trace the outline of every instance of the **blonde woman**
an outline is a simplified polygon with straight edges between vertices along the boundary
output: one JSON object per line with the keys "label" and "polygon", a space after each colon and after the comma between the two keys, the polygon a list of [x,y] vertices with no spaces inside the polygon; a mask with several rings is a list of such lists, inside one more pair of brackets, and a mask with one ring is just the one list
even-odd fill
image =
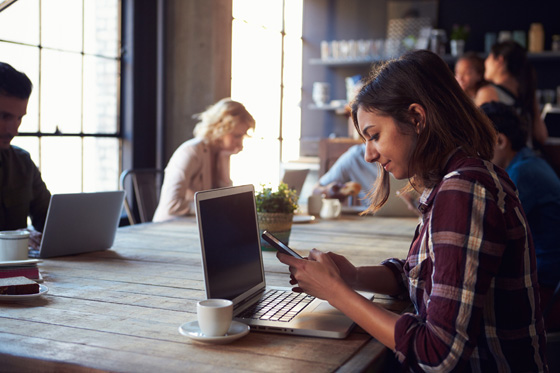
{"label": "blonde woman", "polygon": [[230,176],[230,155],[239,153],[243,148],[243,140],[249,130],[255,128],[255,120],[242,104],[228,98],[224,98],[210,107],[204,112],[198,115],[199,122],[193,132],[195,137],[183,143],[173,154],[166,168],[159,204],[153,218],[154,222],[169,220],[175,217],[194,214],[194,195],[197,191],[229,186],[233,185]]}

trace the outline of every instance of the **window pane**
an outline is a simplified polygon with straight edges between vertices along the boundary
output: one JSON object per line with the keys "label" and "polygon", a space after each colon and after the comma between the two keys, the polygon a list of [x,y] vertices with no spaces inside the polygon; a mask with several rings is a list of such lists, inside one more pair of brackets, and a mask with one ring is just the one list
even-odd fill
{"label": "window pane", "polygon": [[39,0],[21,0],[14,3],[0,13],[0,39],[16,42],[39,45]]}
{"label": "window pane", "polygon": [[81,56],[78,54],[47,50],[43,50],[41,78],[41,132],[54,133],[57,127],[64,133],[79,133],[81,130],[81,99],[82,95],[81,74]]}
{"label": "window pane", "polygon": [[119,140],[114,138],[85,138],[83,142],[84,160],[84,180],[83,191],[86,192],[116,190],[118,189],[119,171],[119,159],[120,151]]}
{"label": "window pane", "polygon": [[80,52],[82,51],[82,1],[78,0],[41,0],[41,42],[44,47]]}
{"label": "window pane", "polygon": [[82,150],[81,148],[82,142],[80,138],[68,137],[49,137],[41,139],[41,170],[43,179],[51,193],[73,193],[81,191],[82,187]]}
{"label": "window pane", "polygon": [[119,30],[119,0],[85,0],[84,5],[85,9],[84,14],[84,52],[87,53],[101,55],[109,57],[117,57],[119,49],[119,39],[120,35]]}
{"label": "window pane", "polygon": [[301,37],[302,33],[303,11],[303,0],[286,0],[285,3],[285,12],[286,16],[284,22],[285,22],[284,26],[285,32],[288,36],[295,37]]}
{"label": "window pane", "polygon": [[37,137],[17,136],[12,140],[11,144],[19,147],[29,152],[32,159],[35,164],[40,168],[39,149],[39,140]]}
{"label": "window pane", "polygon": [[264,1],[260,0],[234,0],[232,10],[233,18],[255,26],[264,27],[272,31],[278,32],[282,32],[282,0],[268,0]]}
{"label": "window pane", "polygon": [[[233,32],[232,83],[232,97],[244,103],[257,122],[255,136],[270,138],[271,137],[277,138],[279,133],[281,72],[281,33],[275,33],[240,22],[234,20]],[[259,46],[259,54],[254,53],[254,47]],[[265,65],[267,70],[262,70]]]}
{"label": "window pane", "polygon": [[[26,74],[33,84],[33,90],[29,100],[26,114],[19,129],[20,132],[38,132],[38,126],[39,80],[39,49],[35,47],[0,42],[0,61],[8,63],[17,70]],[[7,9],[11,9],[12,5]]]}
{"label": "window pane", "polygon": [[118,62],[115,60],[109,60],[104,58],[88,56],[84,56],[84,87],[88,88],[84,90],[83,109],[83,131],[86,133],[117,133],[118,79]]}
{"label": "window pane", "polygon": [[280,163],[279,156],[279,141],[276,139],[268,139],[254,137],[245,139],[243,151],[231,157],[231,176],[234,185],[253,184],[258,188],[261,184],[274,183],[271,185],[277,185],[279,181],[279,167]]}

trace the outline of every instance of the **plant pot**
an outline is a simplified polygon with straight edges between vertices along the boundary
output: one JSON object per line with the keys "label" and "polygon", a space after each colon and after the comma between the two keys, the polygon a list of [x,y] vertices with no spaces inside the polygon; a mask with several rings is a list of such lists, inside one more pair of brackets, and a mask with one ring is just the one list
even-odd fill
{"label": "plant pot", "polygon": [[[257,217],[259,226],[260,236],[265,229],[278,238],[282,242],[287,245],[289,244],[289,236],[290,236],[293,219],[293,213],[278,213],[258,212]],[[273,247],[261,238],[261,249],[267,251],[276,251]]]}
{"label": "plant pot", "polygon": [[465,41],[463,40],[451,40],[450,43],[450,48],[452,56],[459,57],[463,55],[464,53]]}

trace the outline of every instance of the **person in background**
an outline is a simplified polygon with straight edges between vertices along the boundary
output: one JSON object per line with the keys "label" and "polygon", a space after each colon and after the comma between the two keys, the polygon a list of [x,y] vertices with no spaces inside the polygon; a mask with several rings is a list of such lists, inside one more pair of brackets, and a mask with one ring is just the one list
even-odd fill
{"label": "person in background", "polygon": [[344,201],[348,196],[357,196],[361,204],[367,207],[368,202],[366,197],[367,193],[373,186],[377,178],[378,170],[376,166],[364,160],[365,148],[365,144],[358,144],[351,147],[344,153],[340,156],[330,169],[320,178],[312,193],[324,195],[328,198],[337,198]]}
{"label": "person in background", "polygon": [[[26,74],[18,71],[6,63],[0,61],[0,230],[9,230],[28,229],[30,233],[30,246],[35,249],[39,248],[51,195],[42,178],[39,170],[32,160],[28,152],[16,146],[10,144],[13,138],[18,134],[18,130],[27,111],[28,102],[33,86]],[[28,218],[30,218],[33,228],[28,228]]]}
{"label": "person in background", "polygon": [[[344,256],[313,249],[305,260],[277,253],[279,260],[289,266],[294,291],[303,292],[325,300],[348,316],[380,342],[393,350],[404,371],[514,371],[547,372],[546,337],[540,308],[535,253],[527,222],[513,184],[505,171],[491,163],[497,134],[489,120],[460,87],[446,63],[438,55],[426,50],[417,50],[377,67],[354,101],[351,109],[355,127],[366,142],[366,161],[378,163],[380,183],[366,212],[374,212],[383,206],[389,194],[389,172],[397,179],[408,179],[414,188],[423,192],[420,201],[422,220],[417,228],[406,260],[392,258],[376,266],[355,267]],[[361,296],[356,289],[395,296],[408,296],[414,306],[414,311],[396,314]]]}
{"label": "person in background", "polygon": [[484,73],[485,69],[484,64],[484,59],[475,52],[473,50],[462,55],[457,61],[455,65],[455,77],[461,87],[469,97],[474,100],[477,92],[481,87],[487,84],[486,80],[484,78]]}
{"label": "person in background", "polygon": [[[560,279],[560,179],[549,164],[526,146],[528,134],[528,129],[512,108],[502,103],[493,102],[482,104],[481,108],[493,123],[498,133],[494,154],[492,162],[498,166],[504,168],[518,189],[519,197],[528,221],[535,247],[541,298],[541,307],[544,308],[548,303]],[[560,304],[556,304],[555,309],[544,319],[547,330],[560,330]]]}
{"label": "person in background", "polygon": [[494,44],[485,62],[485,79],[492,83],[478,89],[474,102],[479,106],[487,102],[498,101],[514,107],[522,118],[530,123],[529,146],[537,148],[545,143],[548,137],[548,132],[545,124],[540,115],[540,109],[535,96],[536,86],[535,72],[527,58],[527,52],[521,45],[514,41],[509,40]]}
{"label": "person in background", "polygon": [[250,129],[255,129],[255,120],[242,104],[225,97],[196,117],[200,120],[194,129],[194,138],[183,143],[173,154],[166,168],[158,206],[154,214],[153,221],[164,221],[176,217],[194,213],[194,194],[198,191],[223,187],[231,186],[232,182],[230,178],[230,156],[239,152],[243,149],[243,140]]}

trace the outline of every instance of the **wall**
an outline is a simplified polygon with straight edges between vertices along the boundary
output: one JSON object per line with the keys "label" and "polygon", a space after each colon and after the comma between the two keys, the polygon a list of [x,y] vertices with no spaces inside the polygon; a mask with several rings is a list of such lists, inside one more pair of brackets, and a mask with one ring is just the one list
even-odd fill
{"label": "wall", "polygon": [[232,9],[231,0],[206,0],[202,1],[166,0],[165,5],[165,50],[164,73],[165,77],[164,132],[164,146],[163,167],[176,149],[183,142],[193,137],[192,133],[196,122],[192,116],[222,98],[230,96],[231,86],[231,39]]}

